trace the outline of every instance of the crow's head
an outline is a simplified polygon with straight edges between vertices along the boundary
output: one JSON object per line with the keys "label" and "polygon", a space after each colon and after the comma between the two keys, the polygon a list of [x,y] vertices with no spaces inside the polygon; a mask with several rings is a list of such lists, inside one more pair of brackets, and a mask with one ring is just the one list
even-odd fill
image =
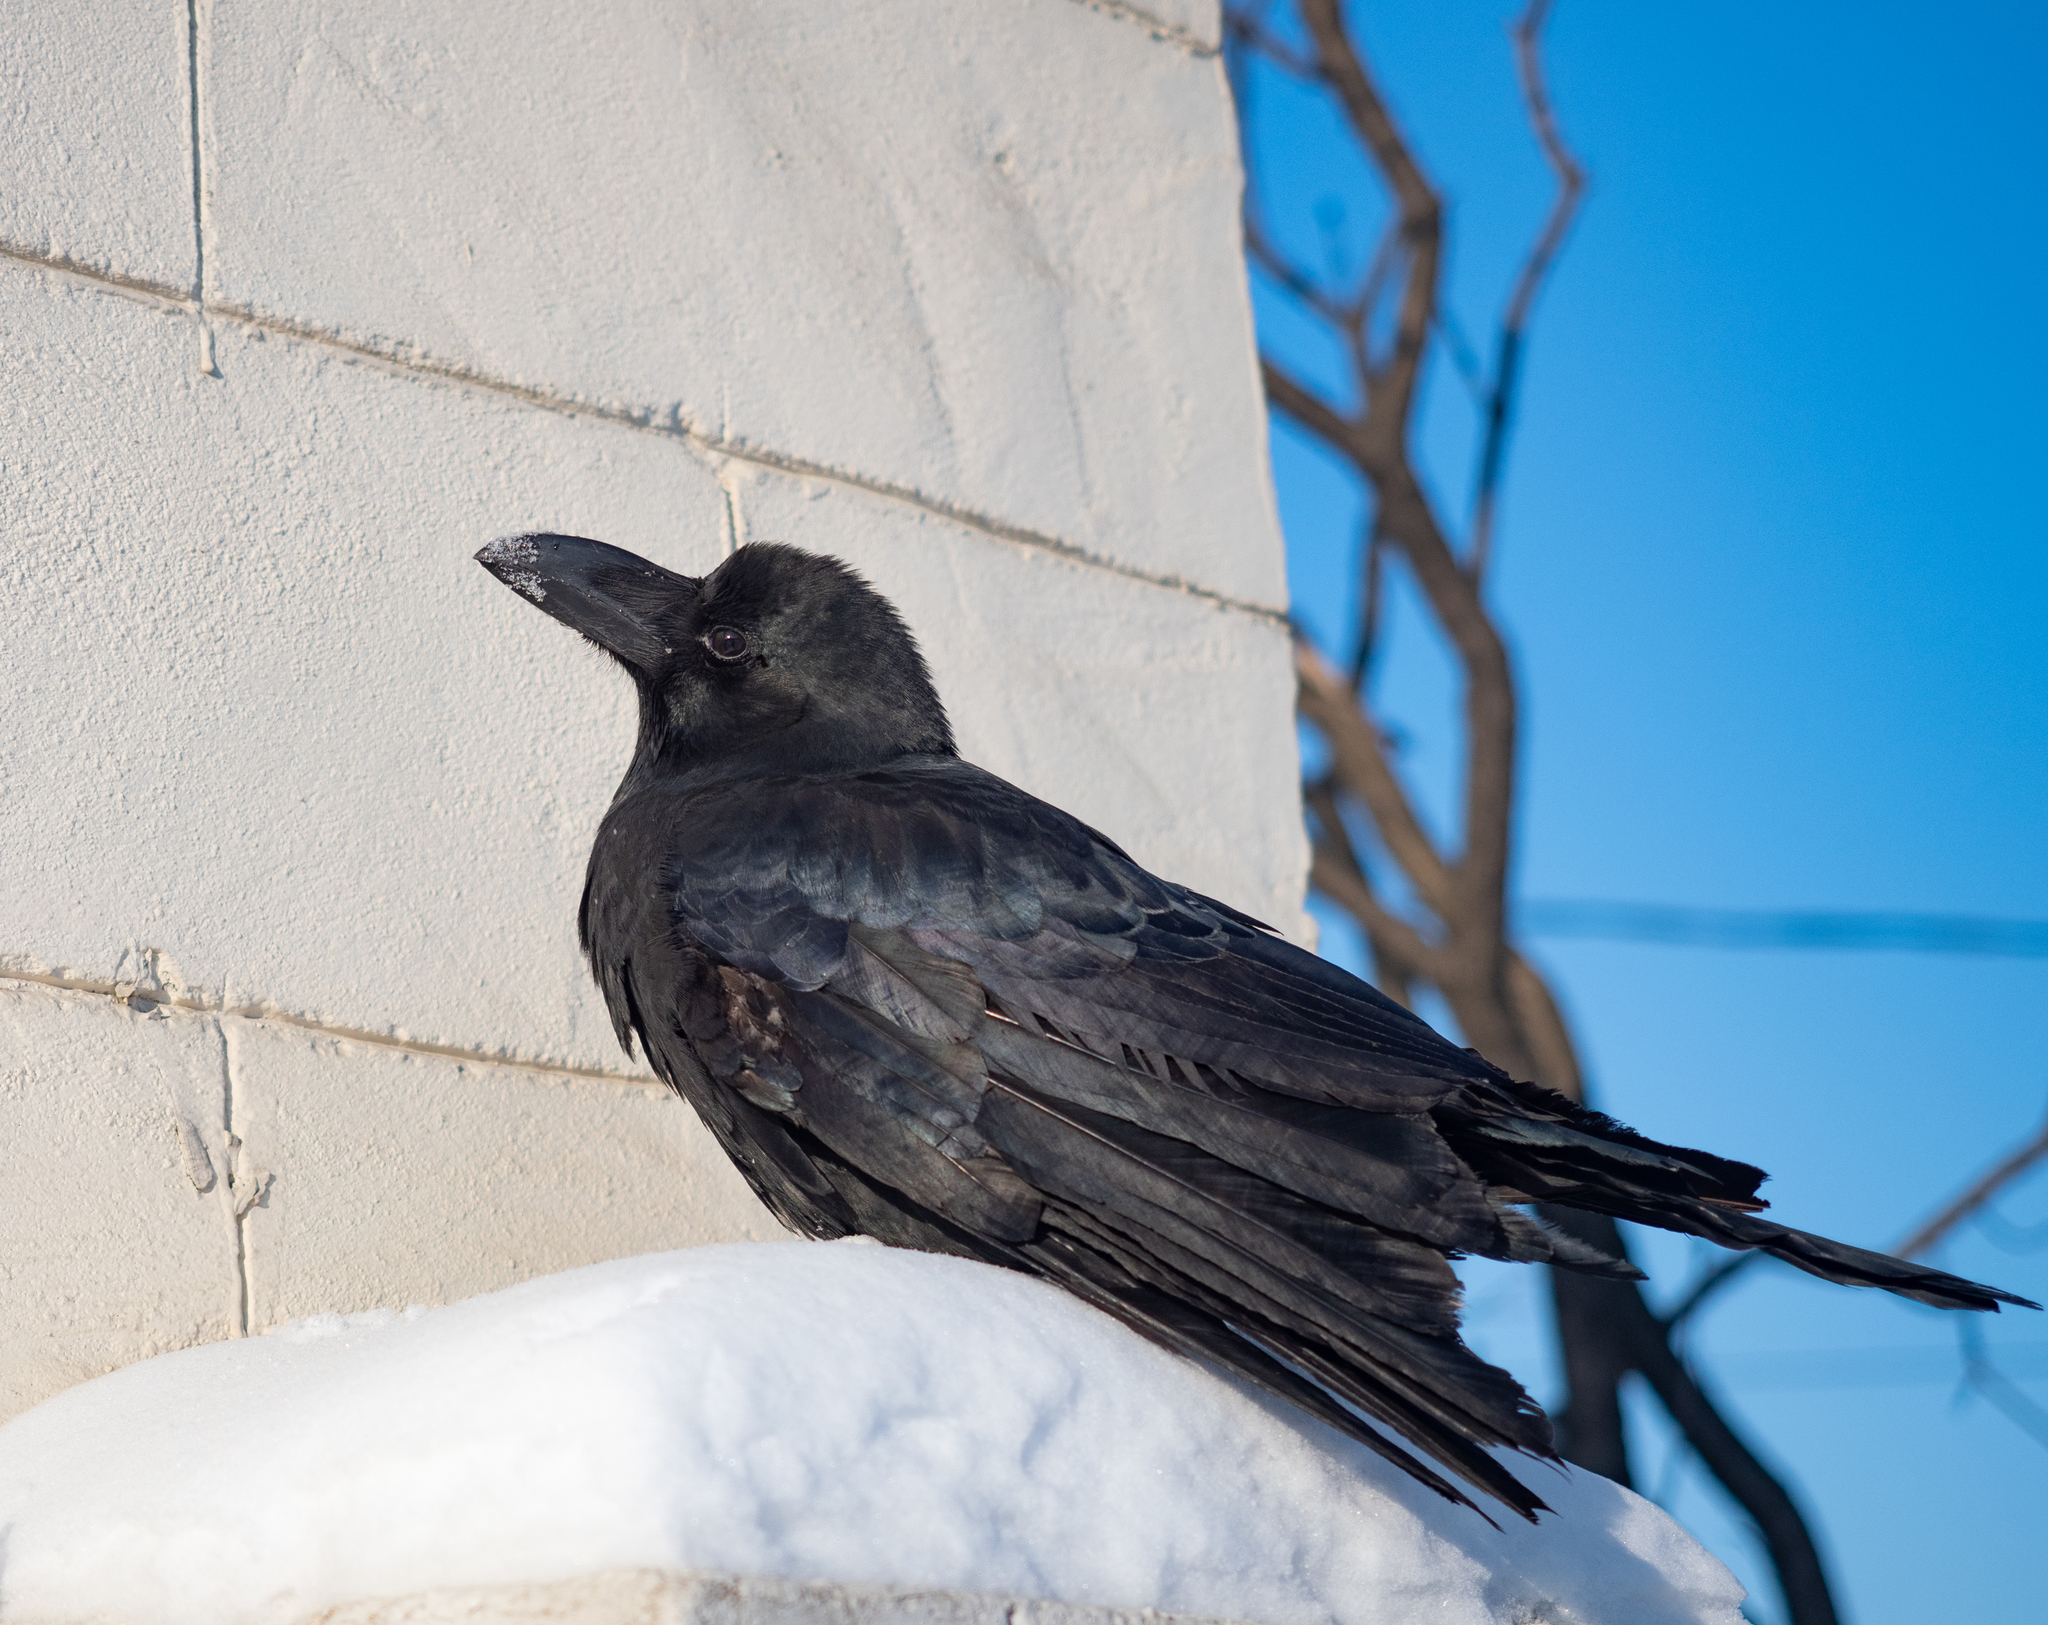
{"label": "crow's head", "polygon": [[531,533],[492,541],[475,556],[493,575],[615,658],[634,679],[641,699],[640,758],[683,769],[726,760],[797,772],[862,767],[909,754],[952,754],[949,725],[914,638],[892,605],[842,562],[781,544],[749,543],[703,579],[678,575],[620,548],[581,538]]}

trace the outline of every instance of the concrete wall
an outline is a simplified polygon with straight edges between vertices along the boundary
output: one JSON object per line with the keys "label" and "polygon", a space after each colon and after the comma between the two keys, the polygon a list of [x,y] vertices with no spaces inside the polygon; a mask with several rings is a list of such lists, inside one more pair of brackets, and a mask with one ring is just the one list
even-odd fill
{"label": "concrete wall", "polygon": [[1235,217],[1240,180],[1212,0],[1087,5],[1077,0],[511,0],[492,8],[395,0],[0,0],[0,311],[10,382],[0,401],[0,574],[9,638],[0,670],[0,1415],[128,1359],[318,1311],[447,1299],[606,1256],[774,1231],[694,1121],[621,1057],[574,947],[573,915],[587,844],[630,747],[630,697],[615,672],[468,562],[488,535],[534,526],[596,535],[695,573],[747,538],[780,538],[849,558],[901,603],[930,653],[967,754],[1118,835],[1145,861],[1283,924],[1297,924],[1303,873],[1278,540]]}

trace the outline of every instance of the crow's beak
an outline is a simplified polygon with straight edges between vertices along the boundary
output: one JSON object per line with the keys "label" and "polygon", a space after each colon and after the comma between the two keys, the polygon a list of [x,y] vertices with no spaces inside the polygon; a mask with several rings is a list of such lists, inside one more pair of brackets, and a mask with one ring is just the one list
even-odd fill
{"label": "crow's beak", "polygon": [[656,627],[656,616],[699,589],[698,579],[678,575],[622,549],[589,539],[541,533],[501,537],[488,543],[474,556],[492,575],[537,606],[638,671],[652,671],[671,650]]}

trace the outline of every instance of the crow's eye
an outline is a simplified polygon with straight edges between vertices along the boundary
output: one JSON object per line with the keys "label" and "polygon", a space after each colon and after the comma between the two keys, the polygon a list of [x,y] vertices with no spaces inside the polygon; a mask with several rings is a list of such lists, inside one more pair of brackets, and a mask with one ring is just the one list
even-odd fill
{"label": "crow's eye", "polygon": [[704,639],[705,645],[715,658],[728,662],[740,660],[748,653],[748,642],[743,632],[728,626],[720,626],[712,629]]}

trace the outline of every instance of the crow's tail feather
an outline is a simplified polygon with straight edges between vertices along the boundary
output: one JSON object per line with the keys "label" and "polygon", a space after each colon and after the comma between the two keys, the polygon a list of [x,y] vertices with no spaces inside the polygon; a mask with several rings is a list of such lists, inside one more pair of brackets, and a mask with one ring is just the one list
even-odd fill
{"label": "crow's tail feather", "polygon": [[1875,1287],[1943,1309],[1996,1311],[2001,1303],[2038,1309],[2030,1300],[1929,1267],[1801,1231],[1758,1216],[1760,1171],[1745,1164],[1650,1140],[1547,1089],[1502,1081],[1472,1090],[1432,1115],[1459,1154],[1491,1182],[1537,1201],[1578,1208],[1706,1239],[1735,1250],[1756,1249],[1815,1276],[1840,1284]]}
{"label": "crow's tail feather", "polygon": [[1615,1215],[1702,1237],[1733,1249],[1756,1249],[1813,1275],[1838,1284],[1879,1288],[1938,1308],[1996,1312],[2002,1303],[2037,1310],[2040,1305],[2011,1293],[1904,1259],[1843,1243],[1747,1214],[1717,1209],[1706,1203],[1666,1203],[1656,1211]]}

